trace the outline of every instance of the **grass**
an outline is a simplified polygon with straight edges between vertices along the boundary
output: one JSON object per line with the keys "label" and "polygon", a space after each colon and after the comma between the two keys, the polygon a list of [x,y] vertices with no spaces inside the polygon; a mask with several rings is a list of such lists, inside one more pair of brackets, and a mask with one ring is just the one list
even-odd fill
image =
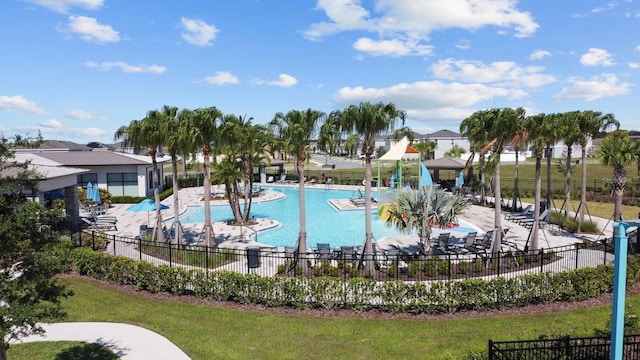
{"label": "grass", "polygon": [[[587,205],[584,219],[589,220],[589,215],[605,219],[612,219],[614,208],[614,203],[587,202]],[[622,205],[622,213],[623,219],[629,220],[632,219],[639,219],[640,209],[638,206]],[[564,201],[565,200],[554,199],[552,204],[558,212]],[[570,210],[576,212],[580,203],[578,200],[571,200]],[[534,198],[524,198],[520,200],[524,203],[534,203]]]}
{"label": "grass", "polygon": [[89,344],[81,342],[69,342],[61,341],[59,342],[42,342],[25,344],[12,346],[9,350],[7,355],[8,359],[49,360],[53,359],[60,360],[75,360],[80,359],[103,360],[115,360],[120,358],[107,347],[97,344]]}
{"label": "grass", "polygon": [[[602,306],[559,313],[486,317],[443,320],[345,318],[243,311],[210,306],[146,299],[139,296],[110,290],[95,283],[78,279],[63,278],[62,282],[74,291],[75,296],[64,300],[64,306],[69,315],[67,321],[99,321],[122,322],[141,326],[164,335],[194,359],[247,359],[251,358],[272,359],[323,359],[327,358],[350,359],[428,358],[433,359],[460,358],[470,350],[486,349],[488,339],[499,340],[534,339],[543,334],[547,335],[570,334],[574,336],[593,336],[595,328],[603,329],[611,314],[611,306]],[[43,348],[38,344],[22,344],[10,349],[10,359],[33,359],[31,348]],[[640,308],[640,295],[629,297],[627,301],[634,308]],[[52,356],[43,358],[52,359],[60,349],[51,347]]]}

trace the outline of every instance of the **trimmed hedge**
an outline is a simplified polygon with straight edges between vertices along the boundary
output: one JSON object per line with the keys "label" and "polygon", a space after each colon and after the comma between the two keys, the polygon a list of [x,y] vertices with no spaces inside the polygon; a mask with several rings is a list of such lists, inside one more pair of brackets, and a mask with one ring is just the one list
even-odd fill
{"label": "trimmed hedge", "polygon": [[[118,256],[113,256],[86,248],[75,248],[70,256],[75,270],[82,275],[134,286],[138,291],[163,292],[179,295],[191,294],[200,298],[258,304],[273,307],[285,306],[295,308],[350,309],[355,311],[378,310],[395,313],[426,313],[431,314],[513,308],[533,304],[542,304],[557,301],[578,301],[588,299],[613,290],[613,266],[604,264],[594,268],[584,268],[558,273],[531,274],[509,279],[498,277],[491,280],[473,279],[458,281],[411,282],[394,281],[380,282],[360,278],[350,279],[313,277],[264,277],[254,274],[243,274],[227,271],[205,273],[200,270],[187,270],[181,267],[155,266],[151,263]],[[628,260],[627,283],[631,284],[640,281],[640,258],[634,257]]]}

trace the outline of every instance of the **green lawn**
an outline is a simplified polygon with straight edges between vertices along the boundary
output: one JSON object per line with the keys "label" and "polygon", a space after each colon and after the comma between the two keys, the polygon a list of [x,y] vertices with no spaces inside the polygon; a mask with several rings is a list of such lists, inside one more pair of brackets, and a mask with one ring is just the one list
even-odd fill
{"label": "green lawn", "polygon": [[[534,339],[541,335],[571,334],[575,336],[592,336],[595,328],[603,328],[611,313],[611,308],[607,306],[565,312],[536,315],[499,316],[449,320],[387,319],[346,318],[289,314],[273,314],[146,299],[138,296],[112,291],[91,282],[63,277],[62,281],[75,292],[74,296],[65,300],[63,304],[69,315],[67,321],[104,321],[121,322],[143,326],[167,337],[194,359],[251,359],[255,358],[268,359],[384,359],[427,358],[431,359],[460,358],[470,349],[485,349],[488,339],[499,340]],[[37,344],[23,344],[11,349],[9,355],[10,359],[35,359],[29,353]],[[628,302],[636,308],[640,308],[640,295],[629,298]],[[54,359],[58,350],[51,350],[53,355],[41,359]]]}

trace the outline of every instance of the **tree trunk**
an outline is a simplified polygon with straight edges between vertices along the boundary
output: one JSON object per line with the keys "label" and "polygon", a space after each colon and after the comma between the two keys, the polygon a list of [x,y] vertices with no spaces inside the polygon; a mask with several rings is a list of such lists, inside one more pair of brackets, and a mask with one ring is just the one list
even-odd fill
{"label": "tree trunk", "polygon": [[366,270],[372,274],[374,270],[373,251],[372,241],[373,237],[372,228],[372,217],[371,186],[371,154],[367,153],[365,155],[365,236],[364,245],[362,253],[363,255],[360,260],[360,264],[364,264]]}
{"label": "tree trunk", "polygon": [[499,252],[501,248],[502,234],[502,221],[501,191],[500,170],[500,166],[499,161],[495,169],[494,178],[495,183],[494,196],[495,205],[494,210],[495,236],[493,245],[492,250],[493,253]]}
{"label": "tree trunk", "polygon": [[613,221],[622,221],[622,202],[624,193],[624,189],[626,184],[626,169],[622,166],[618,166],[614,168],[613,184],[614,204],[614,212]]}
{"label": "tree trunk", "polygon": [[213,237],[213,229],[211,219],[211,211],[210,207],[211,195],[210,164],[210,153],[209,149],[203,148],[204,166],[204,178],[203,182],[204,204],[204,210],[205,220],[204,225],[205,239],[205,243],[208,248],[211,248],[213,245],[212,241]]}
{"label": "tree trunk", "polygon": [[481,203],[485,205],[487,204],[486,199],[486,190],[485,186],[486,180],[485,158],[483,153],[480,157],[481,168],[480,171],[481,171],[480,178],[480,199]]}
{"label": "tree trunk", "polygon": [[537,154],[536,158],[535,171],[535,181],[534,204],[534,221],[533,226],[530,233],[530,255],[535,255],[539,247],[538,240],[540,213],[541,189],[541,156]]}
{"label": "tree trunk", "polygon": [[160,244],[164,242],[163,224],[162,218],[160,201],[159,184],[159,176],[158,165],[154,151],[151,156],[153,165],[152,170],[153,183],[154,191],[154,197],[156,208],[156,224],[157,240]]}
{"label": "tree trunk", "polygon": [[547,209],[551,209],[552,198],[551,185],[551,148],[549,144],[548,143],[545,153],[547,161],[547,193],[546,195]]}
{"label": "tree trunk", "polygon": [[513,200],[512,207],[511,207],[513,212],[517,211],[517,201],[519,198],[519,148],[515,147],[515,164],[514,185]]}
{"label": "tree trunk", "polygon": [[565,197],[564,212],[564,216],[569,216],[571,201],[570,191],[571,189],[571,164],[572,146],[568,145],[567,146],[566,166],[565,173]]}
{"label": "tree trunk", "polygon": [[179,189],[177,176],[178,174],[178,167],[177,160],[175,154],[172,157],[172,176],[173,196],[174,220],[172,226],[174,230],[177,244],[182,244],[182,228],[179,217],[180,213],[179,204]]}
{"label": "tree trunk", "polygon": [[304,183],[305,183],[304,172],[304,167],[305,157],[297,157],[297,169],[299,177],[299,215],[299,235],[297,245],[297,250],[299,262],[303,270],[307,269],[307,247],[306,240],[307,240],[306,225],[305,192]]}
{"label": "tree trunk", "polygon": [[587,171],[586,162],[587,155],[586,152],[586,145],[583,145],[582,148],[581,160],[582,162],[581,166],[582,174],[581,172],[582,177],[581,182],[581,199],[579,207],[578,225],[577,234],[582,232],[581,228],[584,221],[586,202]]}

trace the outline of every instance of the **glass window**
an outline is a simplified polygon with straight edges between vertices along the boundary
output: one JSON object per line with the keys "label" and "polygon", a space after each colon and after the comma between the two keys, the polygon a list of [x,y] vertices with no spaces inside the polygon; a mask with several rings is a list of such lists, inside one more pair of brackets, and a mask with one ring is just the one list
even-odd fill
{"label": "glass window", "polygon": [[138,192],[137,173],[107,173],[107,186],[110,193],[114,196],[138,196]]}
{"label": "glass window", "polygon": [[77,183],[78,187],[81,187],[85,189],[87,188],[87,184],[90,182],[93,184],[97,184],[98,180],[97,179],[97,173],[89,173],[85,174],[77,175]]}

